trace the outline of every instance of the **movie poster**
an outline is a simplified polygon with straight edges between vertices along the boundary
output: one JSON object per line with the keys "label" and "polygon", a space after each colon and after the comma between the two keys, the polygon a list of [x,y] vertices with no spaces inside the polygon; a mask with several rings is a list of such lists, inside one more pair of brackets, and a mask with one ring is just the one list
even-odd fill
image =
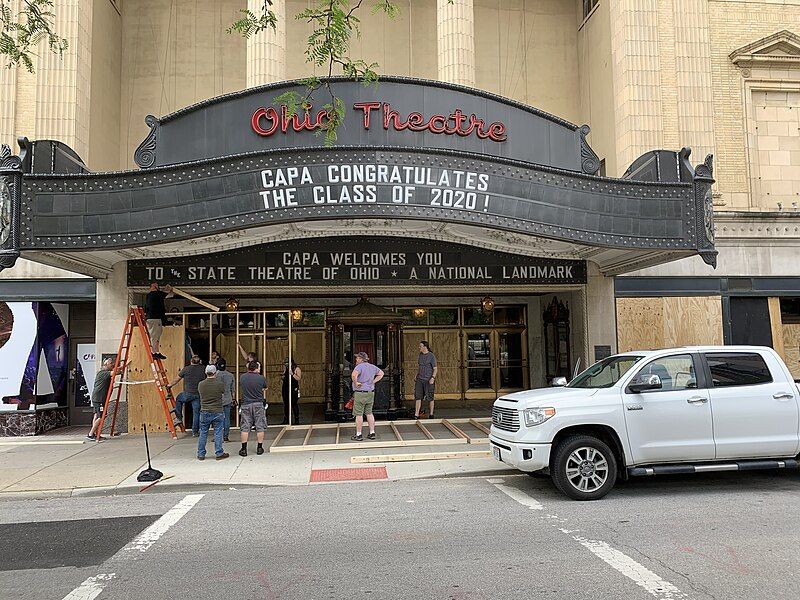
{"label": "movie poster", "polygon": [[28,409],[35,401],[35,389],[38,359],[37,346],[37,322],[34,302],[0,302],[0,365],[4,365],[0,372],[0,402],[4,410]]}

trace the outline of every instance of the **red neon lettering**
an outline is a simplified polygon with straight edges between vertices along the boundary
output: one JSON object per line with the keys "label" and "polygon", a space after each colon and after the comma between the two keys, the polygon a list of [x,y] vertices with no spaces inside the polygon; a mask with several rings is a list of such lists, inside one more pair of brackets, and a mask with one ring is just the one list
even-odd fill
{"label": "red neon lettering", "polygon": [[359,102],[353,104],[354,109],[358,110],[359,109],[363,110],[363,121],[364,129],[369,129],[370,125],[370,114],[372,110],[376,110],[380,108],[382,103],[380,102]]}
{"label": "red neon lettering", "polygon": [[506,129],[506,125],[501,122],[495,122],[490,125],[489,130],[489,138],[497,142],[507,141]]}
{"label": "red neon lettering", "polygon": [[446,124],[447,118],[441,115],[434,115],[429,119],[428,127],[431,132],[436,134],[445,133],[446,129]]}
{"label": "red neon lettering", "polygon": [[[261,107],[254,112],[251,119],[251,126],[255,133],[261,136],[270,136],[276,132],[278,125],[278,117],[277,112],[273,107],[267,108]],[[262,127],[260,121],[265,118],[271,124],[266,128]]]}
{"label": "red neon lettering", "polygon": [[383,126],[385,130],[388,130],[391,122],[394,130],[401,131],[408,128],[408,124],[401,122],[399,113],[391,109],[390,105],[387,103],[383,103]]}

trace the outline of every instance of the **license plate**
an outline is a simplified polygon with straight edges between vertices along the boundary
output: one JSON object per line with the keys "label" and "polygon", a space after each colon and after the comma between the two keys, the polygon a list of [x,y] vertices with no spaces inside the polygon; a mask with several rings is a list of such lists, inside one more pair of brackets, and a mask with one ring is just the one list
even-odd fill
{"label": "license plate", "polygon": [[495,459],[502,462],[500,448],[493,446],[492,448],[493,454]]}

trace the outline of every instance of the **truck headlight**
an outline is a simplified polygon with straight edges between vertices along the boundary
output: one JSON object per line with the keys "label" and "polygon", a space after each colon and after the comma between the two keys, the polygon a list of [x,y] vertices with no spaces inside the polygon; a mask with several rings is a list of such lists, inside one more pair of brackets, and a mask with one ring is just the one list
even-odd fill
{"label": "truck headlight", "polygon": [[524,410],[523,412],[525,424],[528,427],[532,427],[541,424],[556,414],[555,408],[549,407],[538,407],[536,408],[529,408]]}

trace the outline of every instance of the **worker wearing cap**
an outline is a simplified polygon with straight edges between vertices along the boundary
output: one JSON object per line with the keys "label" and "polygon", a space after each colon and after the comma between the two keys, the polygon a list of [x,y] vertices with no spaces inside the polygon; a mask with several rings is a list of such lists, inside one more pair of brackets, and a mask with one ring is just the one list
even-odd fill
{"label": "worker wearing cap", "polygon": [[214,365],[207,365],[205,369],[206,379],[197,385],[201,403],[200,412],[200,429],[197,456],[199,460],[204,460],[206,453],[206,445],[209,428],[213,425],[214,429],[215,454],[217,460],[228,458],[229,454],[224,452],[223,445],[224,420],[223,399],[225,388],[223,382],[216,377],[217,369]]}
{"label": "worker wearing cap", "polygon": [[370,431],[368,438],[372,440],[376,438],[375,431],[375,420],[373,412],[375,389],[375,384],[383,378],[384,372],[376,366],[370,363],[368,355],[364,352],[358,352],[355,357],[356,363],[351,375],[354,395],[353,412],[356,424],[356,434],[350,438],[355,441],[363,441],[362,432],[364,414],[366,416]]}

